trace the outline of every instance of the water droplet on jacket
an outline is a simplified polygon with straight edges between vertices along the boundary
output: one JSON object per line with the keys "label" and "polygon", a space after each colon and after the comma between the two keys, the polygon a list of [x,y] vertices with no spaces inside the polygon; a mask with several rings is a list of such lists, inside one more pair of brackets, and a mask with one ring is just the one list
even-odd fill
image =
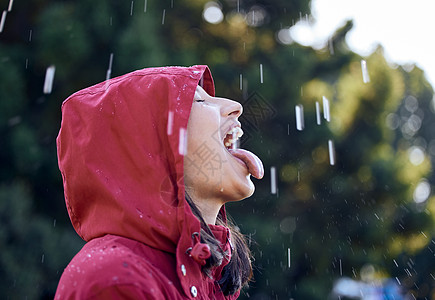
{"label": "water droplet on jacket", "polygon": [[136,209],[136,211],[141,219],[142,217],[143,219],[143,213],[138,209]]}

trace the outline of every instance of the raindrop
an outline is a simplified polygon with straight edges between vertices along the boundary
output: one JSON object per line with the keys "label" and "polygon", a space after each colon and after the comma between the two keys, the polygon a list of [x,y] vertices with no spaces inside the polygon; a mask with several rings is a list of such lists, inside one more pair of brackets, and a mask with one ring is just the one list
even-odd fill
{"label": "raindrop", "polygon": [[28,69],[28,58],[26,58],[25,68]]}
{"label": "raindrop", "polygon": [[393,261],[396,266],[397,268],[398,266],[398,265],[395,259],[393,259]]}
{"label": "raindrop", "polygon": [[53,222],[53,227],[56,227],[56,224],[57,220],[55,218]]}
{"label": "raindrop", "polygon": [[168,114],[167,132],[168,137],[169,136],[172,135],[173,129],[173,121],[174,113],[173,111],[169,111]]}
{"label": "raindrop", "polygon": [[111,53],[110,56],[109,61],[109,65],[106,75],[106,80],[109,80],[111,77],[112,68],[113,60],[113,53]]}
{"label": "raindrop", "polygon": [[143,219],[143,215],[142,211],[141,211],[138,209],[136,209],[136,211],[141,219],[142,217]]}
{"label": "raindrop", "polygon": [[260,64],[260,83],[263,83],[263,66],[264,65]]}
{"label": "raindrop", "polygon": [[330,165],[335,165],[336,158],[335,155],[335,149],[334,144],[332,140],[328,140],[329,157],[330,159]]}
{"label": "raindrop", "polygon": [[179,133],[179,154],[185,156],[187,152],[187,143],[186,141],[187,137],[186,133],[187,133],[185,128],[180,128]]}
{"label": "raindrop", "polygon": [[241,73],[240,75],[240,79],[239,82],[240,80],[239,86],[240,84],[240,90],[242,90],[243,86],[243,78]]}
{"label": "raindrop", "polygon": [[288,268],[292,267],[291,266],[291,252],[290,248],[286,249],[288,250]]}
{"label": "raindrop", "polygon": [[238,132],[234,131],[232,133],[232,140],[234,141],[231,146],[232,150],[237,150],[238,148],[238,140],[237,133]]}
{"label": "raindrop", "polygon": [[45,254],[42,254],[41,261],[41,263],[44,263],[45,258]]}
{"label": "raindrop", "polygon": [[364,83],[366,83],[370,82],[370,80],[367,68],[367,64],[365,60],[361,60],[361,65],[363,80]]}
{"label": "raindrop", "polygon": [[4,31],[3,30],[6,18],[7,12],[5,9],[2,14],[1,20],[0,23],[0,33]]}
{"label": "raindrop", "polygon": [[323,107],[324,117],[329,123],[330,121],[330,108],[329,101],[324,95],[322,98],[323,102]]}
{"label": "raindrop", "polygon": [[270,169],[271,177],[271,194],[275,194],[277,193],[277,189],[276,174],[276,169],[273,165]]}
{"label": "raindrop", "polygon": [[296,120],[296,126],[297,130],[302,131],[304,128],[304,115],[303,106],[299,104],[295,106]]}
{"label": "raindrop", "polygon": [[395,277],[395,278],[399,285],[401,285],[401,283],[399,279],[397,278],[399,277]]}
{"label": "raindrop", "polygon": [[130,14],[131,17],[133,14],[134,1],[131,1]]}
{"label": "raindrop", "polygon": [[342,260],[340,258],[339,262],[340,274],[341,277],[343,275],[342,266]]}
{"label": "raindrop", "polygon": [[55,67],[56,66],[52,65],[47,68],[46,73],[43,90],[44,94],[49,94],[52,92],[52,88],[55,72]]}
{"label": "raindrop", "polygon": [[144,3],[144,13],[146,13],[147,9],[147,0],[145,0]]}
{"label": "raindrop", "polygon": [[11,12],[13,4],[13,0],[11,0],[9,1],[8,12]]}
{"label": "raindrop", "polygon": [[31,42],[32,38],[32,33],[33,33],[31,29],[29,32],[29,42]]}
{"label": "raindrop", "polygon": [[164,25],[165,19],[165,15],[166,11],[167,10],[163,9],[162,20],[162,25]]}
{"label": "raindrop", "polygon": [[320,105],[318,101],[317,100],[315,104],[316,110],[316,117],[317,125],[321,125],[321,118],[320,109]]}

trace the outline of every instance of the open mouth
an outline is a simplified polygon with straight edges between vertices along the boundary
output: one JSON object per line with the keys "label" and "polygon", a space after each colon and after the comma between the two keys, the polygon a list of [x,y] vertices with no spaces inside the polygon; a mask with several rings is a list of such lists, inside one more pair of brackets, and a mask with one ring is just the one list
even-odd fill
{"label": "open mouth", "polygon": [[224,140],[223,141],[225,148],[234,150],[238,148],[239,137],[240,138],[243,134],[243,130],[239,127],[237,126],[230,129],[225,136]]}
{"label": "open mouth", "polygon": [[249,151],[242,149],[238,149],[238,144],[239,138],[243,135],[243,131],[240,126],[236,125],[228,130],[223,140],[223,143],[225,147],[229,152],[232,156],[239,160],[246,165],[248,172],[256,178],[261,179],[264,174],[264,168],[262,163],[260,159],[256,155]]}

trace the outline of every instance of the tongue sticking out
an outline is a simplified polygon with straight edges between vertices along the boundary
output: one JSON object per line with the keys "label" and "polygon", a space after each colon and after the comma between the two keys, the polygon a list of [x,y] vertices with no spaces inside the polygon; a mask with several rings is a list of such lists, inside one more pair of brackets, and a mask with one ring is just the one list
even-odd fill
{"label": "tongue sticking out", "polygon": [[264,168],[262,162],[256,155],[249,151],[242,149],[230,149],[228,150],[234,157],[238,158],[243,161],[246,165],[250,174],[255,177],[255,178],[260,179],[264,176]]}

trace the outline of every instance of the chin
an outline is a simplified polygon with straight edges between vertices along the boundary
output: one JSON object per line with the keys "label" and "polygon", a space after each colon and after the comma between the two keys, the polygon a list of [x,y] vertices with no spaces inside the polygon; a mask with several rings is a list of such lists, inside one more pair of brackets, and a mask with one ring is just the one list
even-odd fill
{"label": "chin", "polygon": [[236,180],[232,181],[232,186],[225,191],[225,188],[223,192],[225,194],[223,195],[226,200],[225,202],[235,201],[239,201],[249,197],[252,196],[255,190],[255,187],[253,183],[250,178],[250,174],[243,179],[245,180]]}

